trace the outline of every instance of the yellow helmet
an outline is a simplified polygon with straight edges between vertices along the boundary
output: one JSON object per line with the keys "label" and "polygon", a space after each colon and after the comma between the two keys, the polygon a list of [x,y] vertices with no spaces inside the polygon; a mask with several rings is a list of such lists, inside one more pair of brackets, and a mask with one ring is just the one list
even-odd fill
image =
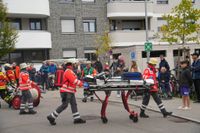
{"label": "yellow helmet", "polygon": [[150,58],[151,59],[147,62],[150,64],[155,65],[159,62],[158,61],[156,58]]}

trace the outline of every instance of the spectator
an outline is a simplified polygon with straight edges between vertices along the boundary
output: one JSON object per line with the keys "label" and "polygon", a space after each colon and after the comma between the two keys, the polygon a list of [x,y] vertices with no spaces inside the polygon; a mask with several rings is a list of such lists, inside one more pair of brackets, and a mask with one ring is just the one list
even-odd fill
{"label": "spectator", "polygon": [[94,68],[96,69],[98,73],[101,73],[103,69],[102,63],[101,63],[99,59],[97,59],[97,60],[94,64]]}
{"label": "spectator", "polygon": [[178,109],[182,109],[186,110],[190,109],[190,101],[189,96],[190,88],[191,88],[193,83],[191,74],[189,69],[188,62],[186,59],[185,61],[181,61],[181,70],[182,68],[181,72],[179,79],[180,79],[179,82],[180,86],[180,90],[182,97],[183,105],[179,107],[178,108]]}
{"label": "spectator", "polygon": [[130,72],[140,72],[139,68],[138,67],[136,61],[132,61],[132,66],[131,64]]}
{"label": "spectator", "polygon": [[115,76],[115,73],[117,69],[118,60],[116,59],[114,59],[112,64],[111,64],[110,68],[112,72],[112,76]]}
{"label": "spectator", "polygon": [[159,68],[159,73],[161,69],[161,67],[165,67],[167,70],[168,72],[170,69],[170,67],[168,63],[164,57],[164,55],[160,55],[160,59]]}
{"label": "spectator", "polygon": [[40,70],[42,77],[42,87],[45,94],[47,88],[47,91],[49,89],[48,86],[48,78],[49,68],[46,62],[44,61],[40,69]]}
{"label": "spectator", "polygon": [[29,72],[30,80],[35,82],[36,68],[35,68],[33,63],[31,64],[29,65],[31,66],[27,67],[28,74]]}
{"label": "spectator", "polygon": [[192,77],[194,84],[195,89],[197,98],[197,102],[196,100],[195,103],[200,103],[200,63],[199,54],[197,53],[193,53],[192,56],[193,62],[191,66],[192,73]]}
{"label": "spectator", "polygon": [[107,61],[104,66],[104,71],[109,71],[109,67],[110,69],[109,64]]}
{"label": "spectator", "polygon": [[49,62],[48,68],[49,66],[48,80],[48,85],[49,89],[54,90],[54,85],[55,75],[57,68],[55,64],[53,62]]}
{"label": "spectator", "polygon": [[170,78],[170,74],[165,67],[161,67],[161,69],[158,79],[159,79],[159,83],[163,94],[164,94],[164,98],[167,99],[171,99],[172,97],[172,96],[169,83]]}

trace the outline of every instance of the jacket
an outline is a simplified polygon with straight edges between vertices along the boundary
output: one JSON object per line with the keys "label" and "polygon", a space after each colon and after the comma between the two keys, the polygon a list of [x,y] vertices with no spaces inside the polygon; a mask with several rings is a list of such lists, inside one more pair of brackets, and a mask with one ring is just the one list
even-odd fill
{"label": "jacket", "polygon": [[6,76],[3,72],[0,72],[0,90],[5,90],[6,89],[6,85],[8,80]]}
{"label": "jacket", "polygon": [[161,67],[165,67],[167,70],[168,72],[170,69],[170,67],[168,63],[164,58],[162,61],[161,59],[161,62],[159,64],[159,72],[161,68]]}
{"label": "jacket", "polygon": [[15,66],[14,71],[16,80],[17,79],[19,79],[20,69],[20,67],[19,66]]}
{"label": "jacket", "polygon": [[27,71],[21,71],[19,77],[19,89],[23,91],[28,90],[31,88],[32,81],[30,80],[29,75]]}
{"label": "jacket", "polygon": [[180,75],[179,76],[179,84],[181,87],[184,86],[191,87],[193,83],[191,73],[189,69],[190,68],[183,68],[181,71]]}
{"label": "jacket", "polygon": [[145,69],[143,73],[143,79],[153,79],[154,83],[154,84],[151,88],[150,92],[158,92],[158,83],[157,79],[156,72],[155,68],[151,68],[149,67]]}
{"label": "jacket", "polygon": [[49,64],[49,73],[51,74],[55,74],[57,69],[55,64],[51,64],[50,66]]}
{"label": "jacket", "polygon": [[170,72],[166,71],[165,73],[160,72],[159,75],[158,80],[159,78],[159,82],[163,82],[164,80],[164,83],[169,83],[170,77]]}
{"label": "jacket", "polygon": [[97,71],[92,67],[89,68],[89,69],[86,67],[85,67],[82,72],[82,77],[85,77],[86,75],[90,75],[94,77],[97,75]]}
{"label": "jacket", "polygon": [[71,93],[75,93],[76,91],[76,86],[78,86],[82,87],[83,85],[83,83],[79,80],[78,80],[76,75],[75,74],[72,70],[67,68],[65,72],[64,73],[63,80],[63,84],[61,88],[60,89],[60,93],[64,93],[66,92]]}
{"label": "jacket", "polygon": [[198,61],[192,63],[191,67],[192,73],[192,79],[200,79],[200,59],[196,60]]}
{"label": "jacket", "polygon": [[9,82],[15,83],[16,81],[15,74],[13,70],[8,70],[6,71],[6,75],[7,77]]}

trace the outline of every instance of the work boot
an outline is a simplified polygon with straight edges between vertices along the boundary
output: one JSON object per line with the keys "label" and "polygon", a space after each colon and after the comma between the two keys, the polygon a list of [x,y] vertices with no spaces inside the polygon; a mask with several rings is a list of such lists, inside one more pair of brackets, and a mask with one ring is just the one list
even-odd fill
{"label": "work boot", "polygon": [[28,113],[24,110],[20,110],[19,114],[22,115],[26,114]]}
{"label": "work boot", "polygon": [[172,115],[172,112],[167,112],[167,111],[163,113],[163,117],[165,118],[170,115]]}
{"label": "work boot", "polygon": [[74,120],[74,124],[81,124],[86,123],[86,121],[80,118]]}
{"label": "work boot", "polygon": [[36,114],[37,112],[38,111],[30,110],[29,110],[28,114]]}
{"label": "work boot", "polygon": [[56,125],[55,118],[54,118],[50,115],[46,117],[48,118],[47,119],[51,125]]}
{"label": "work boot", "polygon": [[141,111],[140,116],[142,118],[149,118],[148,114],[147,116],[144,112],[142,113]]}
{"label": "work boot", "polygon": [[94,97],[91,97],[90,100],[92,103],[94,101]]}

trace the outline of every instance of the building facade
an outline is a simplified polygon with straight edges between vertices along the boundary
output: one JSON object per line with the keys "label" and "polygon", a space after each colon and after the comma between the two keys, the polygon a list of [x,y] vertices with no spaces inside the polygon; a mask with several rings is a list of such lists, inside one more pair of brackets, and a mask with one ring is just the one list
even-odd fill
{"label": "building facade", "polygon": [[41,62],[41,61],[49,58],[49,51],[52,47],[51,37],[51,33],[46,29],[48,29],[47,20],[50,15],[49,5],[49,1],[47,0],[3,0],[3,2],[7,8],[8,14],[8,18],[12,27],[13,28],[17,30],[18,34],[17,42],[15,46],[15,51],[2,58],[1,60],[8,62],[19,62],[17,63],[26,62]]}
{"label": "building facade", "polygon": [[48,28],[52,35],[52,48],[50,52],[50,58],[56,59],[61,58],[86,58],[89,60],[95,60],[96,56],[95,56],[97,44],[95,41],[98,35],[101,35],[108,27],[108,23],[106,15],[106,0],[50,0],[50,10],[51,16],[48,21]]}
{"label": "building facade", "polygon": [[[114,57],[116,57],[121,54],[125,57],[126,65],[130,67],[132,59],[136,60],[142,71],[146,66],[147,59],[146,57],[146,53],[144,49],[144,43],[146,42],[145,25],[145,0],[110,0],[107,4],[107,16],[109,20],[110,28],[110,32],[109,34],[111,38]],[[172,68],[176,65],[178,53],[178,48],[181,46],[173,46],[166,43],[160,41],[153,36],[159,32],[161,26],[167,23],[162,19],[162,15],[166,14],[170,12],[172,8],[179,4],[182,0],[148,0],[147,5],[148,27],[149,40],[153,43],[153,50],[151,53],[151,57],[155,57],[157,58],[162,54],[164,55]],[[190,48],[190,52],[198,51],[200,50],[200,46],[196,44],[187,45],[185,46]],[[193,0],[193,4],[195,8],[200,8],[200,0]]]}

